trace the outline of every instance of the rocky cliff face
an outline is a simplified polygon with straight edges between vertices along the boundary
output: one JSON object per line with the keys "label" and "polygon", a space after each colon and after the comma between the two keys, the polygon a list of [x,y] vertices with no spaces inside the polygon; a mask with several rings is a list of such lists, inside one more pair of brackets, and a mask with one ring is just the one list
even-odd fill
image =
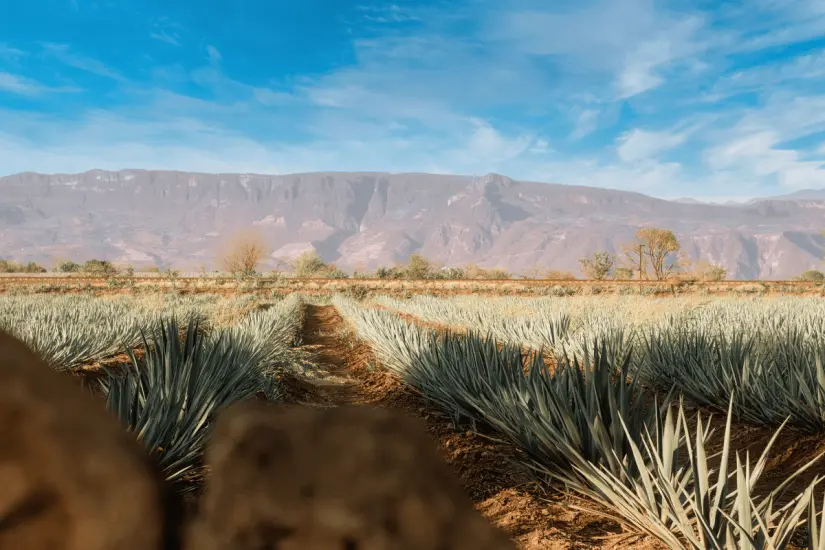
{"label": "rocky cliff face", "polygon": [[116,172],[93,171],[74,175],[46,175],[26,173],[0,178],[0,257],[48,262],[58,258],[84,259],[95,257],[138,265],[157,264],[195,270],[199,265],[214,266],[220,241],[238,230],[256,226],[272,244],[272,257],[290,257],[313,247],[325,259],[344,267],[388,265],[406,259],[413,251],[454,266],[471,261],[487,266],[500,266],[519,272],[537,265],[578,272],[578,259],[596,250],[618,251],[640,225],[672,228],[688,254],[724,265],[735,278],[785,279],[822,265],[825,241],[819,232],[825,227],[825,199],[814,194],[758,200],[744,205],[720,205],[662,200],[635,193],[595,188],[516,181],[494,173],[480,178],[422,174],[349,173],[317,173],[276,176],[125,170]]}

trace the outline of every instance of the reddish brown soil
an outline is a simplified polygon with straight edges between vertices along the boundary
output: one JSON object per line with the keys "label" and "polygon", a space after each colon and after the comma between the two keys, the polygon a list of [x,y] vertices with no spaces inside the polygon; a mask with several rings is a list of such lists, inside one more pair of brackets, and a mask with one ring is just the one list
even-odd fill
{"label": "reddish brown soil", "polygon": [[[0,294],[23,291],[60,294],[92,293],[102,295],[176,290],[182,294],[199,294],[204,293],[229,295],[259,292],[287,294],[293,292],[322,295],[358,288],[371,292],[399,296],[424,293],[442,296],[475,295],[496,296],[500,295],[527,296],[545,295],[552,286],[562,286],[572,289],[582,289],[577,294],[595,294],[614,295],[626,288],[635,289],[657,289],[656,298],[703,293],[717,297],[748,295],[734,289],[759,285],[757,281],[700,282],[693,284],[685,284],[673,281],[646,281],[641,284],[637,281],[543,280],[524,279],[441,281],[437,280],[397,281],[370,279],[331,280],[327,279],[288,279],[277,284],[272,280],[262,280],[260,290],[239,290],[230,279],[223,279],[221,286],[199,285],[201,278],[179,277],[174,284],[163,278],[136,278],[134,287],[109,287],[106,278],[83,277],[45,278],[34,276],[20,276],[11,278],[0,277]],[[763,281],[759,290],[765,295],[791,294],[797,296],[825,296],[821,283],[792,281]],[[49,290],[45,285],[54,285]]]}
{"label": "reddish brown soil", "polygon": [[661,548],[654,540],[624,533],[618,525],[595,514],[576,511],[573,506],[594,506],[569,496],[545,492],[524,467],[516,463],[519,454],[511,445],[496,440],[490,435],[455,429],[445,414],[425,402],[423,398],[392,375],[378,367],[369,347],[346,331],[346,324],[333,306],[308,306],[303,341],[317,352],[317,361],[328,369],[329,374],[344,381],[336,385],[319,385],[311,381],[294,379],[284,380],[291,401],[318,406],[333,406],[344,403],[357,403],[392,408],[421,419],[448,463],[452,466],[468,494],[482,513],[511,536],[522,550],[605,548]]}

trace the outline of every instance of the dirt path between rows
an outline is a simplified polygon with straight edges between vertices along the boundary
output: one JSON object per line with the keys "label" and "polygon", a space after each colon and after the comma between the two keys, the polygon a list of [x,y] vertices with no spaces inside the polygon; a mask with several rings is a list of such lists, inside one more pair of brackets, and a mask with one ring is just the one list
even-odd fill
{"label": "dirt path between rows", "polygon": [[561,495],[544,493],[524,467],[512,463],[518,453],[512,446],[494,440],[491,435],[457,431],[444,413],[430,406],[414,391],[377,365],[368,345],[358,340],[334,307],[308,305],[302,337],[304,345],[315,354],[319,371],[309,376],[287,381],[287,400],[309,406],[333,407],[344,404],[362,404],[391,408],[419,418],[425,425],[445,459],[455,471],[467,493],[485,517],[508,533],[522,550],[609,548],[630,548],[651,549],[660,547],[654,541],[623,533],[617,524],[595,515],[571,509],[570,504],[581,504]]}

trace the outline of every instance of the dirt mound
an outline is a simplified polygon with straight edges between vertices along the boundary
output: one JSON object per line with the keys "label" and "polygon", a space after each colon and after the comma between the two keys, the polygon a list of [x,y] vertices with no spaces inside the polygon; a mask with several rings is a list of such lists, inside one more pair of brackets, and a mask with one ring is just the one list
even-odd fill
{"label": "dirt mound", "polygon": [[218,421],[207,457],[211,472],[200,517],[187,547],[208,550],[268,548],[295,550],[355,549],[486,550],[514,548],[508,538],[482,518],[465,495],[418,422],[397,412],[374,407],[351,405],[322,409],[246,402],[229,408]]}
{"label": "dirt mound", "polygon": [[69,377],[55,372],[20,342],[0,332],[0,485],[0,547],[19,550],[50,548],[54,550],[143,550],[163,547],[164,519],[169,510],[160,477],[140,446],[102,406]]}

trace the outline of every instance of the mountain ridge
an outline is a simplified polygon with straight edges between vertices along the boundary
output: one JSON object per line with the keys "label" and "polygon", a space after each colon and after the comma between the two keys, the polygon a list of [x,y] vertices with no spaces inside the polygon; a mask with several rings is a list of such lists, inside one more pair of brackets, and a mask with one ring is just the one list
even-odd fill
{"label": "mountain ridge", "polygon": [[639,226],[672,228],[688,255],[724,265],[732,278],[786,279],[821,266],[825,242],[819,231],[825,227],[825,200],[775,197],[732,205],[661,199],[630,191],[514,180],[499,174],[474,176],[372,172],[315,172],[281,175],[142,170],[92,170],[78,174],[41,174],[31,171],[0,178],[0,255],[21,261],[49,262],[59,258],[85,259],[95,257],[122,263],[172,265],[182,268],[214,265],[221,240],[239,230],[256,226],[266,237],[274,252],[265,265],[273,267],[276,257],[289,257],[311,248],[340,267],[370,269],[403,261],[414,251],[452,266],[472,262],[491,267],[500,266],[519,273],[536,265],[579,273],[578,259],[598,250],[617,252]]}

